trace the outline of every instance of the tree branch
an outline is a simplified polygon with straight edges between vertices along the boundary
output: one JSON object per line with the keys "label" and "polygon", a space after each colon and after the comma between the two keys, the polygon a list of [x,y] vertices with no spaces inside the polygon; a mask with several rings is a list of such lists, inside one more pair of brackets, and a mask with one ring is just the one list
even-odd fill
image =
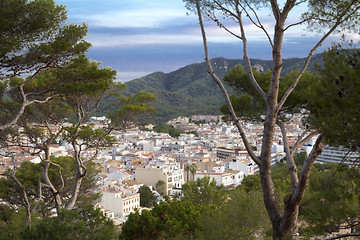
{"label": "tree branch", "polygon": [[288,30],[290,28],[295,26],[300,25],[309,20],[310,19],[304,19],[304,20],[288,25],[285,29],[284,27],[284,31]]}
{"label": "tree branch", "polygon": [[318,133],[319,135],[319,131],[317,130],[314,131],[310,133],[304,138],[303,138],[305,134],[303,134],[307,132],[306,131],[300,136],[297,142],[296,142],[291,150],[291,153],[292,155],[301,147],[313,137],[317,135]]}
{"label": "tree branch", "polygon": [[33,208],[31,208],[31,209],[32,214],[37,207],[38,207],[40,202],[42,198],[42,187],[41,178],[40,176],[38,180],[39,190],[39,197],[37,202]]}
{"label": "tree branch", "polygon": [[239,11],[239,24],[241,33],[241,37],[243,42],[243,57],[246,63],[248,70],[248,74],[252,84],[258,93],[266,103],[267,100],[267,97],[265,93],[256,80],[254,75],[253,72],[249,56],[248,57],[247,46],[247,41],[243,24],[241,17],[241,13]]}
{"label": "tree branch", "polygon": [[98,148],[100,147],[98,146],[95,147],[95,152],[93,156],[91,156],[88,160],[84,161],[84,163],[85,165],[90,162],[94,160],[97,156],[99,152]]}
{"label": "tree branch", "polygon": [[278,5],[277,1],[271,0],[270,2],[274,17],[276,20],[277,22],[280,18],[280,14],[281,15]]}
{"label": "tree branch", "polygon": [[25,188],[22,183],[18,180],[15,174],[16,174],[17,167],[16,169],[16,163],[14,159],[14,158],[13,154],[11,157],[13,165],[13,170],[11,175],[9,174],[4,173],[0,174],[1,175],[9,177],[17,184],[20,190],[20,194],[21,194],[23,198],[21,202],[24,207],[26,211],[27,221],[27,226],[31,228],[31,207],[29,199]]}
{"label": "tree branch", "polygon": [[359,231],[358,233],[348,233],[339,235],[334,237],[327,238],[324,240],[332,240],[339,239],[347,237],[358,236],[360,236],[360,235]]}
{"label": "tree branch", "polygon": [[309,176],[311,168],[313,164],[317,158],[322,152],[325,146],[326,145],[322,142],[323,138],[324,137],[320,134],[317,139],[315,143],[311,152],[305,161],[301,171],[299,179],[299,183],[296,190],[292,195],[291,200],[295,205],[299,203],[303,197],[304,193],[309,181]]}
{"label": "tree branch", "polygon": [[254,153],[248,141],[244,130],[240,123],[238,118],[237,117],[229,96],[222,82],[221,81],[214,72],[211,65],[209,57],[207,42],[206,35],[202,19],[202,16],[199,1],[200,0],[196,0],[197,13],[198,13],[200,27],[201,29],[204,47],[205,56],[205,60],[207,64],[208,68],[208,72],[212,77],[220,88],[223,94],[230,111],[233,121],[236,125],[239,131],[245,146],[251,158],[253,159],[256,164],[261,165],[261,161],[260,160]]}
{"label": "tree branch", "polygon": [[47,147],[46,146],[45,153],[45,159],[43,159],[44,163],[43,170],[43,178],[45,183],[50,189],[53,195],[57,212],[59,213],[60,208],[62,207],[62,203],[61,199],[59,195],[59,192],[52,183],[49,177],[48,172],[49,168],[51,164],[49,152],[49,148]]}
{"label": "tree branch", "polygon": [[249,1],[245,1],[247,5],[253,13],[254,14],[256,19],[257,19],[258,24],[256,24],[254,20],[250,17],[250,15],[244,7],[243,7],[241,3],[240,5],[246,13],[248,17],[253,23],[254,25],[263,30],[263,31],[267,37],[270,44],[273,49],[274,46],[272,40],[268,32],[262,24],[258,15],[254,8],[247,2]]}
{"label": "tree branch", "polygon": [[61,181],[61,185],[59,190],[58,191],[58,192],[62,191],[65,185],[63,176],[62,175],[61,171],[61,167],[60,165],[55,163],[50,160],[49,159],[50,164],[56,166],[58,169],[58,173]]}
{"label": "tree branch", "polygon": [[[310,62],[311,58],[313,54],[321,45],[336,29],[339,25],[348,19],[351,15],[349,12],[347,16],[344,16],[348,13],[345,10],[342,16],[339,17],[342,19],[338,19],[334,25],[318,42],[310,51],[301,70],[297,76],[294,80],[292,84],[288,89],[281,99],[279,103],[279,108],[280,110],[291,93],[295,88],[302,75],[303,75],[307,68]],[[360,7],[358,7],[352,12],[357,11]],[[351,5],[349,8],[350,9]]]}
{"label": "tree branch", "polygon": [[290,178],[292,192],[294,192],[298,184],[298,176],[297,174],[298,170],[294,160],[292,152],[291,152],[287,137],[287,132],[285,126],[282,121],[278,120],[277,121],[277,125],[280,127],[283,139],[285,152],[286,154],[286,162],[288,167]]}

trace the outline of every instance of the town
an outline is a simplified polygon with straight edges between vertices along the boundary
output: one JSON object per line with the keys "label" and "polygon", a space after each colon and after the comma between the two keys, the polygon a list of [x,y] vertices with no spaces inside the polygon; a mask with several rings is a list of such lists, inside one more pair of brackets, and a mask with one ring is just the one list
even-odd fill
{"label": "town", "polygon": [[[125,131],[115,131],[110,134],[116,138],[116,143],[110,148],[101,149],[96,155],[94,162],[101,166],[101,201],[98,205],[108,217],[114,220],[115,224],[120,225],[125,222],[131,212],[141,209],[139,190],[141,186],[148,186],[157,196],[158,202],[163,199],[162,195],[180,196],[183,184],[191,180],[207,177],[226,188],[234,188],[240,185],[245,176],[258,173],[258,167],[250,158],[243,144],[237,129],[231,123],[222,121],[222,117],[215,115],[194,115],[190,117],[179,117],[169,121],[165,124],[172,125],[181,132],[180,136],[175,138],[166,133],[159,133],[152,131],[153,125],[146,126],[147,130],[141,130],[135,126]],[[28,154],[27,150],[18,146],[1,149],[0,164],[1,172],[27,161],[38,163],[42,162],[40,156]],[[295,143],[304,130],[301,123],[302,113],[297,113],[286,116],[289,120],[286,126],[288,131],[288,143]],[[249,134],[249,142],[257,154],[261,150],[262,124],[254,123],[244,123],[244,127]],[[272,153],[272,165],[285,158],[285,154],[280,131],[278,128],[273,140]],[[51,155],[56,157],[72,155],[73,148],[67,143],[59,138],[59,143],[51,145],[50,149]],[[337,148],[338,154],[334,154],[335,148],[327,148],[317,161],[339,161],[345,156],[346,151]],[[105,117],[92,117],[89,122],[93,128],[105,128],[107,120]],[[86,148],[82,153],[82,158],[88,158],[96,153],[94,148]],[[311,140],[298,151],[309,152],[315,140]]]}

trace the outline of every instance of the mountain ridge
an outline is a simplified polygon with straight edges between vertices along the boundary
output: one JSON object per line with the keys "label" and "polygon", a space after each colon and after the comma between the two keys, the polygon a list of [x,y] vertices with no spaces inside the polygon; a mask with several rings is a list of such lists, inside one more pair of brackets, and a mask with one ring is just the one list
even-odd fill
{"label": "mountain ridge", "polygon": [[[151,119],[155,122],[160,121],[166,121],[181,115],[184,116],[189,116],[193,114],[220,114],[219,107],[225,103],[221,91],[207,71],[207,66],[205,62],[201,63],[195,63],[182,67],[177,70],[168,73],[160,72],[155,72],[139,78],[126,82],[126,90],[121,93],[128,96],[143,90],[154,93],[156,99],[154,102],[157,114]],[[215,72],[221,79],[228,73],[229,69],[234,67],[239,64],[243,65],[246,71],[244,60],[220,58],[215,58],[211,60]],[[284,59],[283,69],[282,74],[284,75],[289,72],[301,68],[306,58],[291,58],[289,59]],[[257,67],[261,71],[266,71],[271,68],[272,60],[251,59],[252,65]],[[321,62],[321,55],[317,54],[311,60],[309,66],[309,71],[315,71],[314,65]],[[227,87],[230,95],[236,92]],[[106,100],[104,105],[108,105],[112,98]]]}

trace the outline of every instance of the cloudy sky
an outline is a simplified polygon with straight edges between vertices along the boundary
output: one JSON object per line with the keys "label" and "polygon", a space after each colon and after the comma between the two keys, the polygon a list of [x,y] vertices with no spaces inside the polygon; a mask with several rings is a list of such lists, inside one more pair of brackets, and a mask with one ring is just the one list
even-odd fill
{"label": "cloudy sky", "polygon": [[[67,5],[68,14],[68,22],[79,23],[86,22],[89,28],[87,39],[93,46],[87,55],[93,59],[102,62],[102,66],[109,66],[117,70],[119,80],[124,81],[131,80],[149,73],[158,71],[167,72],[173,71],[189,64],[202,62],[204,58],[202,43],[197,17],[193,14],[188,15],[183,0],[59,0],[55,0],[59,4]],[[211,58],[222,57],[237,59],[242,58],[242,51],[240,41],[230,36],[209,21],[207,27]],[[310,48],[320,37],[305,31],[304,26],[288,31],[285,38],[283,50],[283,58],[298,57],[305,57]],[[272,54],[264,35],[249,24],[248,29],[249,52],[250,58],[269,59]],[[271,17],[266,13],[262,13],[261,17],[264,25],[272,28],[270,24]],[[326,49],[330,42],[329,40],[320,50]],[[297,16],[293,16],[290,21],[296,21]]]}

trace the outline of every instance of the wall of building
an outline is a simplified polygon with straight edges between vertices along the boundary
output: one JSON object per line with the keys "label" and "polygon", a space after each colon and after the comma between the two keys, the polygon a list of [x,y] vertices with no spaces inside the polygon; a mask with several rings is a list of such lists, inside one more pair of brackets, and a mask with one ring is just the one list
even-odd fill
{"label": "wall of building", "polygon": [[136,180],[148,186],[153,186],[155,189],[156,183],[160,180],[161,180],[165,182],[167,187],[166,192],[173,186],[169,186],[169,178],[168,173],[166,169],[158,168],[137,168],[136,171]]}

